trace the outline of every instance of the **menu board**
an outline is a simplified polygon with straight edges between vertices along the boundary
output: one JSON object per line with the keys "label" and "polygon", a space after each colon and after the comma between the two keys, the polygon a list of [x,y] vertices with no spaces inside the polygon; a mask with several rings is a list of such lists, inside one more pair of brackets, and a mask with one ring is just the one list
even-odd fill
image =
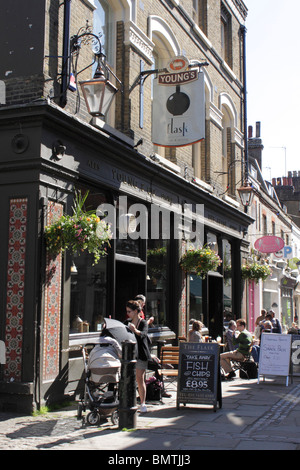
{"label": "menu board", "polygon": [[291,335],[283,334],[263,333],[261,336],[259,367],[258,375],[264,375],[285,376],[288,378],[290,370],[291,350]]}
{"label": "menu board", "polygon": [[292,335],[291,355],[292,369],[292,374],[295,376],[300,376],[300,335]]}
{"label": "menu board", "polygon": [[187,404],[206,404],[213,405],[216,411],[218,401],[221,409],[221,386],[219,360],[219,345],[216,343],[180,343],[179,354],[179,366],[177,392],[177,409],[180,403]]}

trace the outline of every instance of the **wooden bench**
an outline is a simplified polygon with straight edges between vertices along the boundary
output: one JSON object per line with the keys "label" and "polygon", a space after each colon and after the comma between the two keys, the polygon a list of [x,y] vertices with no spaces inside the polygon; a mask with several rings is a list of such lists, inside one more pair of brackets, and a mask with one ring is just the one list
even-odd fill
{"label": "wooden bench", "polygon": [[[164,386],[165,386],[164,382],[164,378],[169,378],[171,382],[177,381],[178,374],[179,354],[179,346],[163,346],[161,349],[161,354],[160,358],[161,362],[161,368],[160,372],[162,381]],[[167,368],[166,365],[171,365],[173,368]]]}

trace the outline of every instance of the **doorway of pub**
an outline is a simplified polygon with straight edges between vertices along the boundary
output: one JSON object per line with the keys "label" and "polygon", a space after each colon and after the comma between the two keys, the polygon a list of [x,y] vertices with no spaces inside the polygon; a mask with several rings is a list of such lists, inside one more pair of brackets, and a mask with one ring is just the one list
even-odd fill
{"label": "doorway of pub", "polygon": [[133,300],[138,294],[142,294],[146,295],[146,269],[144,264],[140,264],[121,261],[116,261],[116,271],[115,294],[115,318],[123,323],[126,319],[126,302],[129,300]]}

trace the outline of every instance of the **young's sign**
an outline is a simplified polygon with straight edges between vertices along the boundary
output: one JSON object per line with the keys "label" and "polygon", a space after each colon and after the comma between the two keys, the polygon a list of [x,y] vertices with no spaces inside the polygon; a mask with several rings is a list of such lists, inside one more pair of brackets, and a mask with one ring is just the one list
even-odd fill
{"label": "young's sign", "polygon": [[152,142],[156,145],[166,147],[177,147],[189,145],[200,141],[205,138],[205,103],[204,80],[204,73],[195,69],[186,70],[184,61],[175,58],[169,65],[169,70],[174,72],[172,73],[159,74],[153,83],[152,131]]}

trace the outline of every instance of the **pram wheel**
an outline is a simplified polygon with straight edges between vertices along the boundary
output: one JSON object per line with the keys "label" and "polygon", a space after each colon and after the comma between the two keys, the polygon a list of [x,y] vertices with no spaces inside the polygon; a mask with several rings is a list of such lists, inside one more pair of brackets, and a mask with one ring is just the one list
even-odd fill
{"label": "pram wheel", "polygon": [[100,423],[100,415],[97,411],[93,411],[87,414],[86,421],[87,419],[88,424],[96,426],[97,425]]}
{"label": "pram wheel", "polygon": [[111,415],[111,420],[113,425],[117,425],[119,422],[119,415],[118,410],[114,410]]}

